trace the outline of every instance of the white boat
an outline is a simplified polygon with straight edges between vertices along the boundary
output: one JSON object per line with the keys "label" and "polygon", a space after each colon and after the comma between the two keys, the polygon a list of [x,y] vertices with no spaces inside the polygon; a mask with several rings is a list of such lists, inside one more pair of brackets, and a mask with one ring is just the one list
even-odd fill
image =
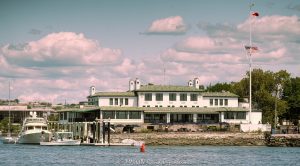
{"label": "white boat", "polygon": [[47,123],[46,119],[39,117],[37,117],[36,112],[30,112],[30,117],[25,118],[25,120],[24,120],[21,133],[19,135],[18,143],[23,144],[40,144],[41,141],[45,142],[49,141],[49,140],[51,133],[52,132],[48,131]]}
{"label": "white boat", "polygon": [[82,140],[74,140],[73,137],[73,133],[71,132],[58,132],[54,133],[53,137],[52,137],[50,142],[40,142],[40,145],[49,146],[71,146],[80,145],[81,141]]}
{"label": "white boat", "polygon": [[7,137],[2,137],[1,140],[3,144],[16,144],[17,142],[17,138],[9,136],[5,136]]}

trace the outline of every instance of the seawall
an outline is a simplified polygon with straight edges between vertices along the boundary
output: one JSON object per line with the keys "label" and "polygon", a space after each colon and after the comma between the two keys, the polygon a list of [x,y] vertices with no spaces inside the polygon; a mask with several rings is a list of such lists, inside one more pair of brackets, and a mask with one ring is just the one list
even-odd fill
{"label": "seawall", "polygon": [[138,141],[144,141],[146,145],[204,145],[227,146],[266,146],[265,135],[262,133],[245,133],[211,132],[171,132],[167,133],[161,132],[153,133],[134,133],[128,134],[124,133],[120,134],[111,134],[112,142],[120,142],[124,139],[132,139]]}
{"label": "seawall", "polygon": [[267,146],[282,147],[300,147],[300,134],[270,134],[266,134],[266,144]]}

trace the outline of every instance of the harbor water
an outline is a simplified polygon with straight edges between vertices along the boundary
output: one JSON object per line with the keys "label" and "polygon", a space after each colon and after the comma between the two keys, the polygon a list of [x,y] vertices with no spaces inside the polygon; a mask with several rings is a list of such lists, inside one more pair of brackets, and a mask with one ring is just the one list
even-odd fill
{"label": "harbor water", "polygon": [[141,153],[139,147],[108,147],[86,146],[74,146],[70,147],[64,146],[58,146],[52,147],[35,145],[5,144],[0,143],[0,165],[7,166],[27,166],[53,165],[62,166],[89,165],[112,166],[127,165],[125,166],[138,165],[192,165],[265,165],[300,165],[300,148],[276,147],[253,147],[231,146],[146,146],[145,153]]}

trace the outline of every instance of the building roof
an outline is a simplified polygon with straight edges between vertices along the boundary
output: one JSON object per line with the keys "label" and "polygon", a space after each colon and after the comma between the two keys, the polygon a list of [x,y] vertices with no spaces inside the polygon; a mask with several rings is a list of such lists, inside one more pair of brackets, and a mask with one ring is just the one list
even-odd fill
{"label": "building roof", "polygon": [[166,85],[143,85],[139,88],[141,89],[135,90],[138,92],[202,92],[203,90],[195,88],[196,87],[182,86]]}
{"label": "building roof", "polygon": [[95,106],[91,106],[93,107],[89,107],[77,108],[69,108],[65,109],[57,110],[57,112],[89,112],[99,110],[99,107]]}
{"label": "building roof", "polygon": [[204,97],[239,97],[239,96],[230,92],[203,92],[200,94]]}
{"label": "building roof", "polygon": [[135,93],[133,92],[98,92],[93,95],[88,97],[97,97],[95,96],[100,97],[135,97]]}

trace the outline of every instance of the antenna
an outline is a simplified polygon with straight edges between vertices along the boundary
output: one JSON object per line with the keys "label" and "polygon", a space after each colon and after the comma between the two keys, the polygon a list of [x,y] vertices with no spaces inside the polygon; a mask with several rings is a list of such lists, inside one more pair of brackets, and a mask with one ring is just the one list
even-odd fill
{"label": "antenna", "polygon": [[11,114],[10,116],[11,112],[10,114],[11,109],[10,106],[11,105],[10,100],[10,94],[11,96],[10,91],[11,87],[10,86],[10,79],[9,82],[9,98],[8,102],[9,110],[9,117],[8,130],[8,134],[9,138],[11,135],[10,130],[11,132],[11,119],[10,121]]}
{"label": "antenna", "polygon": [[163,61],[163,68],[164,80],[163,85],[165,85],[165,75],[166,71],[165,64]]}

